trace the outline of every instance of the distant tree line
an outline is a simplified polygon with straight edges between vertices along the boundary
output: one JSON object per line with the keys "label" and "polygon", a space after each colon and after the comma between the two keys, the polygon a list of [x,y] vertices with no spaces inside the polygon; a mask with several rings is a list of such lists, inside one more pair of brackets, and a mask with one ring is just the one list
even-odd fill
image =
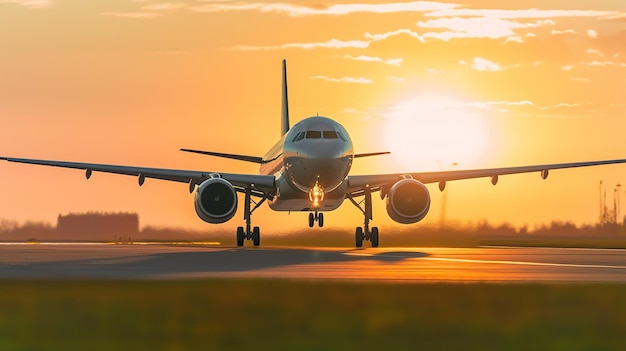
{"label": "distant tree line", "polygon": [[[608,223],[587,224],[578,226],[570,222],[554,221],[550,223],[531,227],[526,226],[516,227],[508,223],[492,224],[486,221],[475,223],[451,223],[444,225],[418,225],[385,227],[381,237],[381,246],[471,246],[494,243],[498,244],[546,241],[551,242],[569,240],[602,240],[613,243],[611,247],[626,246],[626,226],[622,224]],[[48,223],[28,221],[22,224],[4,219],[0,220],[0,241],[84,241],[129,243],[135,241],[192,241],[219,242],[226,245],[235,244],[234,230],[206,226],[206,230],[192,230],[181,228],[160,228],[149,225],[140,230],[138,213],[110,213],[90,212],[90,213],[59,215],[56,227]],[[262,238],[262,245],[300,245],[353,246],[354,234],[351,228],[330,228],[321,229],[298,228],[294,231],[273,234],[269,232]]]}

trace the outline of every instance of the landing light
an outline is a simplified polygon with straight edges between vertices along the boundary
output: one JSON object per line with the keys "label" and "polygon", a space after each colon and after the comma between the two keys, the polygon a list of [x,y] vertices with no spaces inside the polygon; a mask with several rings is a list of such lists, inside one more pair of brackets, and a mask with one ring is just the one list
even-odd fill
{"label": "landing light", "polygon": [[315,208],[319,208],[321,201],[323,201],[325,192],[320,184],[316,182],[314,186],[310,189],[309,194],[309,198],[312,203],[312,207]]}

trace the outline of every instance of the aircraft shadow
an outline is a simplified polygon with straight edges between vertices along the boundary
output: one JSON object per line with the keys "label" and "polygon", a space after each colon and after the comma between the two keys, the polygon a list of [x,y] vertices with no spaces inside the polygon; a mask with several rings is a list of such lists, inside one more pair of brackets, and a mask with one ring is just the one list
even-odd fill
{"label": "aircraft shadow", "polygon": [[227,250],[179,252],[150,254],[98,259],[83,259],[52,262],[41,262],[19,265],[10,271],[0,272],[0,276],[19,278],[144,278],[164,276],[172,276],[189,274],[212,273],[247,272],[264,269],[306,264],[335,263],[365,261],[375,261],[383,263],[393,263],[408,259],[429,256],[424,252],[390,251],[365,255],[360,254],[360,250],[334,251],[295,249],[227,249]]}

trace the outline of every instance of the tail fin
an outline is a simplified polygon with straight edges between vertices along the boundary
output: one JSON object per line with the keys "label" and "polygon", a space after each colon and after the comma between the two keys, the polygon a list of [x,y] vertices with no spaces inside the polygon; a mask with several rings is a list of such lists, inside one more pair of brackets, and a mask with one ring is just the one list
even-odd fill
{"label": "tail fin", "polygon": [[286,59],[283,59],[282,64],[282,107],[281,130],[281,137],[288,132],[290,128],[289,121],[288,97],[287,84]]}

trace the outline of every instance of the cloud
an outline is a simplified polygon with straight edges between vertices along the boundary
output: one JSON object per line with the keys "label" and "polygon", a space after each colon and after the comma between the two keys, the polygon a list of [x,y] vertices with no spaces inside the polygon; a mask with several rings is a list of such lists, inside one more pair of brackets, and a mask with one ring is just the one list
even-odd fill
{"label": "cloud", "polygon": [[550,20],[542,20],[534,22],[521,23],[505,19],[486,17],[472,17],[468,18],[456,17],[451,18],[441,18],[430,20],[417,22],[417,26],[422,28],[439,29],[448,30],[441,32],[430,32],[421,34],[423,38],[432,38],[447,41],[457,38],[486,38],[495,39],[511,37],[520,38],[515,30],[527,28],[533,28],[550,25],[554,25],[554,22]]}
{"label": "cloud", "polygon": [[611,61],[601,61],[595,60],[593,61],[583,62],[580,64],[585,66],[600,67],[613,66],[616,67],[626,67],[626,63],[615,62]]}
{"label": "cloud", "polygon": [[473,61],[473,62],[472,68],[479,71],[489,71],[493,72],[500,71],[502,70],[501,66],[493,62],[492,62],[480,57],[475,57]]}
{"label": "cloud", "polygon": [[[545,111],[580,108],[584,104],[574,103],[559,103],[551,105],[543,105],[545,106],[538,105],[529,100],[522,100],[518,101],[495,101],[477,102],[467,103],[466,106],[479,109],[495,111],[503,113],[508,113],[515,109],[518,112],[530,109],[532,110]],[[528,116],[556,118],[567,118],[578,117],[576,116],[566,116],[558,114],[540,114],[533,113]]]}
{"label": "cloud", "polygon": [[306,49],[308,50],[318,48],[331,48],[335,49],[352,48],[366,48],[370,45],[370,41],[356,40],[352,40],[344,41],[336,39],[331,39],[325,42],[297,43],[289,43],[271,46],[256,46],[242,45],[229,48],[229,50],[244,51],[273,50],[296,48]]}
{"label": "cloud", "polygon": [[49,7],[53,5],[53,1],[51,0],[0,0],[0,3],[10,3],[19,5],[30,8],[37,9],[42,8]]}
{"label": "cloud", "polygon": [[[493,62],[483,58],[479,57],[475,57],[472,62],[471,67],[475,70],[479,71],[496,72],[505,70],[501,66]],[[458,62],[463,65],[469,65],[469,63],[463,60]]]}
{"label": "cloud", "polygon": [[409,35],[410,37],[417,38],[423,42],[423,39],[416,33],[408,29],[400,29],[395,31],[376,34],[366,33],[364,36],[369,40],[343,40],[333,39],[323,42],[299,43],[288,43],[279,45],[261,46],[240,45],[229,48],[229,50],[246,51],[269,50],[274,50],[294,48],[308,49],[323,48],[332,48],[336,49],[353,48],[368,48],[372,42],[380,41],[388,39],[390,37],[401,35]]}
{"label": "cloud", "polygon": [[106,16],[118,17],[123,18],[144,19],[159,17],[162,15],[160,13],[148,12],[130,12],[126,13],[112,12],[104,12],[106,13],[101,13],[101,15]]}
{"label": "cloud", "polygon": [[388,39],[390,37],[397,36],[403,34],[405,34],[409,36],[417,39],[424,43],[423,37],[420,34],[409,29],[398,29],[398,30],[382,33],[377,34],[365,33],[365,37],[370,39],[373,41],[379,41]]}
{"label": "cloud", "polygon": [[[422,38],[432,38],[447,41],[457,38],[488,38],[492,39],[507,38],[507,42],[523,42],[522,38],[517,31],[524,29],[555,25],[554,19],[563,17],[570,18],[575,17],[618,18],[625,14],[617,11],[569,10],[551,10],[529,9],[512,10],[496,9],[471,9],[455,7],[424,13],[425,17],[436,18],[418,22],[417,26],[422,28],[441,29],[445,31],[423,33]],[[554,30],[551,34],[564,34],[575,33],[570,30]],[[586,33],[591,36],[598,33]]]}
{"label": "cloud", "polygon": [[333,78],[326,76],[321,75],[319,76],[314,76],[310,78],[313,79],[317,79],[324,80],[332,82],[352,83],[363,84],[370,84],[374,81],[361,77],[351,77]]}
{"label": "cloud", "polygon": [[188,7],[188,5],[183,3],[155,3],[147,5],[146,5],[142,7],[142,10],[153,11],[168,11],[180,9]]}
{"label": "cloud", "polygon": [[230,3],[222,2],[206,4],[190,7],[191,10],[199,12],[216,12],[239,11],[256,11],[266,13],[273,13],[284,14],[295,17],[300,16],[325,15],[346,15],[356,13],[376,13],[380,14],[404,12],[427,12],[441,10],[452,9],[460,5],[426,1],[414,1],[412,2],[386,3],[376,4],[330,4],[309,5],[286,3]]}
{"label": "cloud", "polygon": [[372,62],[378,62],[390,65],[400,66],[404,59],[400,58],[388,59],[383,59],[379,57],[368,56],[364,55],[356,56],[346,55],[342,57],[348,59],[349,59],[357,61]]}
{"label": "cloud", "polygon": [[472,17],[487,18],[510,19],[540,19],[566,17],[607,17],[623,15],[617,11],[572,10],[553,10],[531,9],[508,10],[502,9],[466,9],[455,7],[453,8],[443,9],[430,12],[425,15],[428,17]]}
{"label": "cloud", "polygon": [[569,30],[552,30],[551,33],[553,35],[557,35],[572,34],[576,34],[576,31],[571,29],[567,29]]}
{"label": "cloud", "polygon": [[599,50],[591,48],[590,48],[586,50],[586,53],[592,55],[596,55],[601,57],[605,57],[605,55]]}
{"label": "cloud", "polygon": [[590,30],[586,30],[588,31],[586,32],[589,37],[595,39],[599,36],[598,35],[597,31],[596,31],[592,29],[588,29]]}

